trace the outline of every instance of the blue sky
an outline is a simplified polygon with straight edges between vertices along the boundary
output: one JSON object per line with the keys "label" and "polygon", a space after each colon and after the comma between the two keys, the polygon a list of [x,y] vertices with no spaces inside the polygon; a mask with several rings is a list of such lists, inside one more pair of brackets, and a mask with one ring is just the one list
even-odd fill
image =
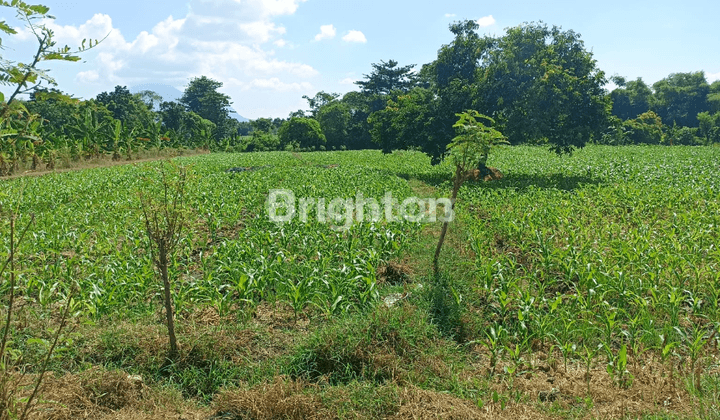
{"label": "blue sky", "polygon": [[[70,1],[40,0],[57,19],[47,24],[55,30],[58,44],[76,46],[85,38],[107,38],[97,48],[82,55],[84,61],[77,63],[42,63],[59,82],[59,88],[78,97],[91,98],[118,85],[129,86],[150,83],[164,83],[183,90],[190,78],[205,75],[225,83],[221,91],[231,96],[234,108],[244,117],[286,117],[291,111],[308,108],[303,95],[312,96],[320,90],[342,93],[355,89],[353,82],[370,72],[372,63],[392,59],[402,64],[423,64],[433,60],[440,46],[452,40],[448,25],[457,19],[479,20],[484,34],[502,35],[505,28],[532,21],[541,21],[580,33],[587,49],[593,51],[599,67],[609,75],[618,74],[633,79],[640,77],[651,84],[674,72],[704,71],[709,81],[720,79],[720,24],[720,1],[658,1],[554,2],[518,1],[496,2],[453,0],[439,2],[318,0],[196,0],[184,1],[132,0],[86,0]],[[2,37],[4,49],[0,53],[6,59],[29,60],[35,48],[33,37],[24,30],[18,35]],[[20,27],[7,8],[0,8],[0,19]]]}

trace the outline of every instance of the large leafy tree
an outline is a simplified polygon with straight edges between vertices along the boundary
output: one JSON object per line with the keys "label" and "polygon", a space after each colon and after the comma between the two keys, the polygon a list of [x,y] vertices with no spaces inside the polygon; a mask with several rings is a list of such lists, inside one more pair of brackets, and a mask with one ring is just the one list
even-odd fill
{"label": "large leafy tree", "polygon": [[467,110],[477,108],[477,81],[480,77],[481,59],[486,52],[489,39],[481,38],[477,32],[479,26],[476,21],[467,20],[451,24],[449,28],[455,37],[451,43],[442,46],[438,51],[437,59],[431,63],[424,65],[420,73],[420,84],[426,86],[433,92],[433,96],[426,96],[425,100],[433,102],[429,106],[432,110],[428,117],[432,119],[428,126],[429,131],[422,147],[432,158],[434,163],[438,163],[448,144],[455,135],[453,125],[457,118],[457,114]]}
{"label": "large leafy tree", "polygon": [[707,97],[708,105],[710,112],[720,112],[720,80],[717,80],[710,85],[709,89],[709,93]]}
{"label": "large leafy tree", "polygon": [[412,71],[415,65],[399,66],[397,61],[391,60],[386,62],[381,60],[381,62],[372,64],[373,71],[368,75],[363,75],[366,80],[354,82],[361,87],[363,93],[373,95],[386,95],[398,90],[405,92],[411,89],[416,83],[416,77]]}
{"label": "large leafy tree", "polygon": [[341,95],[337,93],[329,93],[322,91],[320,91],[312,98],[306,95],[305,94],[302,98],[307,100],[309,105],[310,109],[309,111],[313,118],[317,117],[319,110],[324,106],[330,103]]}
{"label": "large leafy tree", "polygon": [[286,148],[290,147],[303,150],[317,150],[323,148],[326,142],[326,139],[317,120],[309,118],[292,118],[282,124],[278,132],[281,147]]}
{"label": "large leafy tree", "polygon": [[405,94],[398,95],[393,99],[388,100],[386,108],[372,113],[368,120],[372,127],[370,131],[374,142],[380,146],[384,153],[388,153],[393,150],[411,147],[419,147],[431,156],[439,156],[445,151],[433,149],[439,143],[434,141],[433,136],[432,124],[437,120],[434,116],[435,111],[434,107],[433,94],[429,89],[417,88]]}
{"label": "large leafy tree", "polygon": [[681,126],[694,127],[698,126],[697,114],[708,110],[708,96],[710,92],[710,87],[707,83],[703,72],[696,72],[692,73],[674,73],[652,85],[655,92],[652,109],[661,117],[664,124],[669,125],[677,124]]}
{"label": "large leafy tree", "polygon": [[327,140],[327,149],[339,149],[347,143],[351,118],[349,106],[345,103],[338,101],[332,101],[319,109],[316,117]]}
{"label": "large leafy tree", "polygon": [[121,121],[129,130],[139,130],[144,121],[149,121],[154,119],[151,114],[153,112],[141,98],[131,93],[126,86],[118,86],[111,92],[103,92],[97,95],[96,100],[98,103],[103,105],[112,112],[113,118]]}
{"label": "large leafy tree", "polygon": [[370,125],[367,120],[371,113],[372,99],[358,91],[351,91],[344,95],[340,102],[347,106],[350,117],[347,128],[347,140],[345,144],[348,149],[358,150],[359,149],[370,149],[377,146],[372,142],[370,132]]}
{"label": "large leafy tree", "polygon": [[528,23],[509,29],[503,37],[488,42],[478,89],[481,96],[480,108],[489,111],[501,124],[503,132],[512,143],[548,143],[555,152],[569,152],[574,148],[584,146],[588,140],[600,137],[607,121],[608,107],[603,87],[606,82],[604,73],[598,69],[591,52],[586,50],[579,34],[571,30],[566,31],[540,23]]}
{"label": "large leafy tree", "polygon": [[220,140],[231,135],[236,128],[229,116],[230,96],[217,91],[222,87],[223,83],[204,76],[191,79],[180,100],[187,110],[196,113],[201,117],[210,121],[216,126],[215,139]]}
{"label": "large leafy tree", "polygon": [[653,93],[650,87],[640,78],[634,81],[626,82],[621,78],[616,77],[614,80],[620,86],[609,94],[612,101],[612,114],[624,120],[633,119],[639,115],[649,111],[653,97]]}

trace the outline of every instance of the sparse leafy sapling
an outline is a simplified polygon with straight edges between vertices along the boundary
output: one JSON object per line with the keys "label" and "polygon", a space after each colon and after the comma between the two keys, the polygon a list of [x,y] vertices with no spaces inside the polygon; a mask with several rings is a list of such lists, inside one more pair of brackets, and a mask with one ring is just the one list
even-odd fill
{"label": "sparse leafy sapling", "polygon": [[[497,144],[506,143],[505,137],[498,130],[484,125],[479,119],[485,119],[494,125],[494,120],[474,110],[470,110],[456,115],[460,118],[453,126],[456,130],[458,135],[448,144],[447,149],[448,154],[455,168],[451,201],[451,209],[454,210],[458,192],[463,183],[469,178],[475,168],[486,163],[491,148]],[[449,221],[444,221],[433,260],[433,267],[435,278],[439,276],[439,256],[447,232]]]}
{"label": "sparse leafy sapling", "polygon": [[[75,62],[81,60],[76,54],[84,52],[96,46],[101,41],[95,40],[83,40],[79,48],[72,50],[67,46],[56,48],[56,42],[53,38],[55,33],[43,23],[37,23],[54,18],[49,12],[49,8],[42,5],[33,5],[17,0],[10,1],[0,0],[0,6],[15,9],[17,19],[24,22],[29,30],[35,37],[38,43],[38,47],[30,63],[15,63],[4,59],[0,71],[0,84],[15,86],[14,90],[8,98],[6,104],[0,110],[0,117],[4,116],[9,106],[16,98],[18,94],[26,93],[38,87],[43,82],[52,85],[56,85],[55,80],[47,74],[47,70],[36,68],[41,61],[57,60]],[[0,21],[0,31],[10,35],[17,34],[17,30],[13,28],[4,21]],[[0,103],[4,99],[0,96]]]}
{"label": "sparse leafy sapling", "polygon": [[[158,172],[153,177],[147,176],[148,189],[138,193],[146,231],[149,242],[153,262],[160,273],[164,290],[164,298],[170,347],[169,358],[174,360],[178,355],[178,348],[175,333],[171,287],[168,271],[171,260],[180,241],[183,230],[187,223],[187,211],[185,197],[188,181],[188,175],[186,169],[171,162],[163,163],[158,167],[154,169]],[[153,191],[155,186],[159,186],[160,192]]]}

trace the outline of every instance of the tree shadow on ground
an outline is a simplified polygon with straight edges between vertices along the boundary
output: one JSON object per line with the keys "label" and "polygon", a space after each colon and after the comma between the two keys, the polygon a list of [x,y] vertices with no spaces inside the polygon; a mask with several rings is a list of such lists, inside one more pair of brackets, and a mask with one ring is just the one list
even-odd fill
{"label": "tree shadow on ground", "polygon": [[[581,175],[551,174],[506,173],[502,179],[489,181],[475,181],[469,180],[464,183],[464,187],[469,188],[506,189],[510,188],[521,191],[532,188],[549,190],[554,189],[566,191],[573,191],[587,184],[598,185],[604,182],[601,178]],[[413,174],[400,172],[387,171],[388,174],[394,175],[407,180],[416,179],[434,187],[438,187],[444,185],[451,188],[452,174],[450,173]]]}
{"label": "tree shadow on ground", "polygon": [[535,189],[573,191],[580,188],[584,185],[599,185],[604,181],[597,177],[578,175],[552,174],[511,174],[505,174],[502,179],[487,182],[481,181],[469,181],[465,185],[472,188],[503,189],[510,188],[521,191],[529,189]]}

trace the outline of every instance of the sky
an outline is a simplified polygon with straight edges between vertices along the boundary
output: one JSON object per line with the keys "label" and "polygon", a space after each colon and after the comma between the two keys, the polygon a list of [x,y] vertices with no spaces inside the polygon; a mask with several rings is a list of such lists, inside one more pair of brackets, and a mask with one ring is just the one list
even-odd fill
{"label": "sky", "polygon": [[[719,1],[641,1],[569,2],[448,0],[437,2],[378,0],[201,0],[179,1],[153,0],[81,0],[75,1],[25,0],[46,5],[55,19],[45,23],[54,30],[57,45],[79,46],[83,39],[104,39],[97,47],[82,54],[80,63],[44,62],[40,66],[56,79],[61,90],[87,100],[104,91],[112,91],[116,85],[131,87],[149,83],[162,83],[184,90],[190,80],[203,75],[224,83],[220,91],[231,96],[232,107],[245,118],[286,117],[293,111],[309,108],[302,95],[314,96],[319,91],[343,93],[359,88],[353,83],[371,72],[371,64],[394,59],[401,65],[429,63],[435,59],[439,48],[453,39],[448,27],[454,21],[470,19],[479,21],[481,34],[502,36],[507,28],[527,22],[542,22],[578,32],[600,67],[608,76],[616,74],[631,80],[641,77],[649,85],[673,73],[704,71],[709,82],[720,79],[720,25],[716,24],[720,11]],[[18,35],[2,35],[2,59],[29,62],[38,44],[33,35],[15,19],[12,8],[0,7],[0,18],[19,30]],[[7,94],[8,86],[0,89]]]}

